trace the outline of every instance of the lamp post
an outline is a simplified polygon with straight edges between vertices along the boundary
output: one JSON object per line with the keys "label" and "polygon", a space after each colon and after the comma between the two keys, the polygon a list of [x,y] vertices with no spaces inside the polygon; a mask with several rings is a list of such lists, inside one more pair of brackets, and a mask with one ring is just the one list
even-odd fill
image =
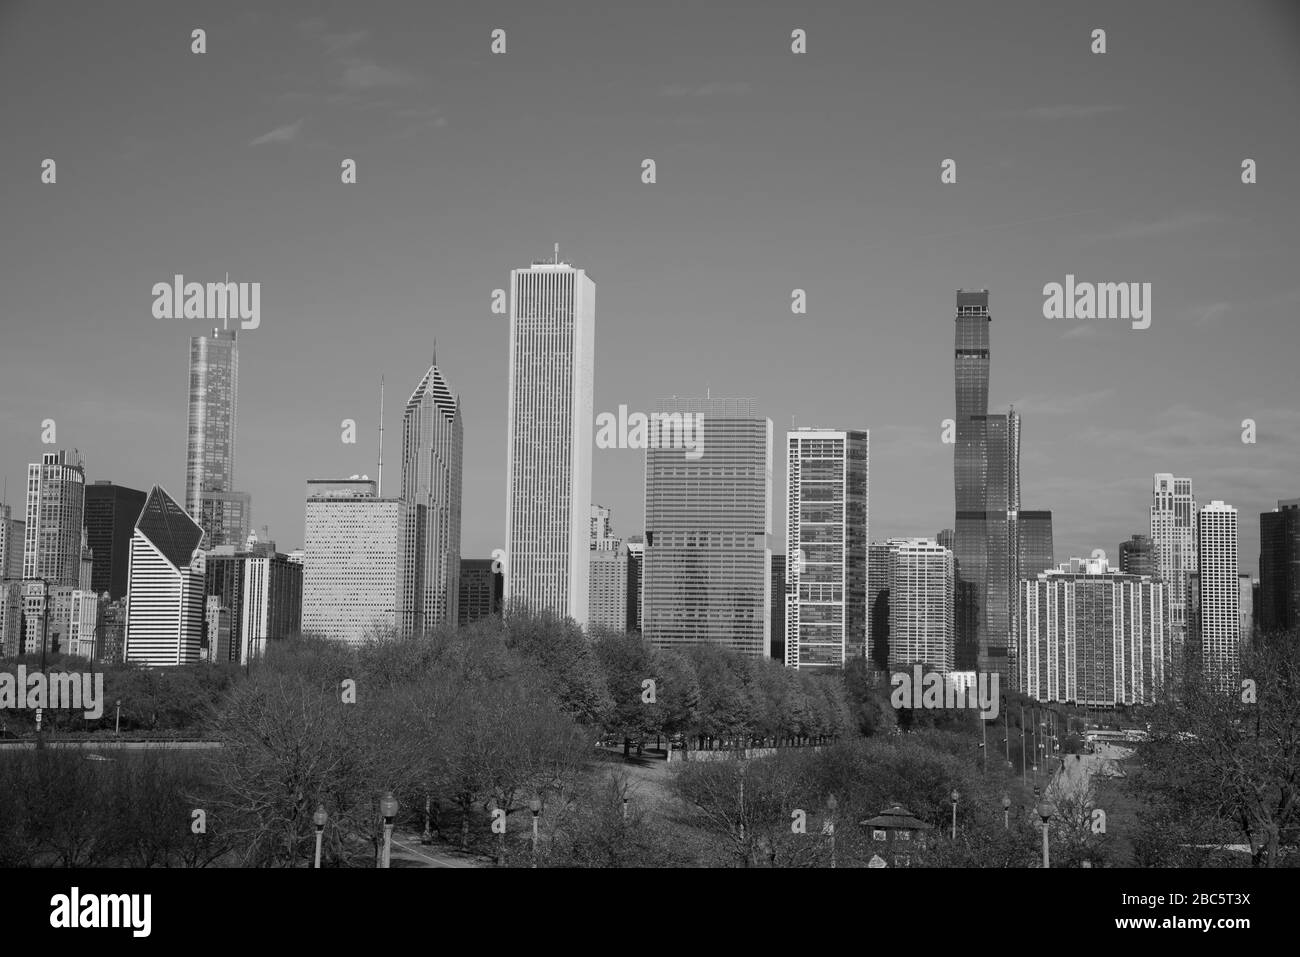
{"label": "lamp post", "polygon": [[953,789],[950,795],[952,806],[952,832],[950,833],[954,842],[956,837],[957,815],[957,807],[960,795],[957,789]]}
{"label": "lamp post", "polygon": [[[624,821],[628,821],[629,811],[629,798],[625,796],[622,799],[622,817]],[[742,802],[743,800],[743,783],[742,785]]]}
{"label": "lamp post", "polygon": [[1020,725],[1021,748],[1022,756],[1022,788],[1026,783],[1026,769],[1025,746],[1024,705],[1020,705],[1020,714],[1021,718]]}
{"label": "lamp post", "polygon": [[115,735],[120,735],[120,716],[121,700],[118,698],[115,702],[116,711],[115,722]]}
{"label": "lamp post", "polygon": [[315,827],[315,845],[314,868],[318,870],[321,866],[322,843],[323,834],[328,818],[327,813],[323,805],[319,805],[313,816],[313,820]]}
{"label": "lamp post", "polygon": [[432,843],[432,836],[430,827],[431,813],[431,798],[427,791],[424,806],[424,825],[420,840],[422,845],[428,845]]}
{"label": "lamp post", "polygon": [[1037,811],[1043,823],[1043,842],[1042,846],[1043,856],[1043,868],[1050,868],[1049,853],[1048,823],[1056,810],[1053,804],[1049,801],[1044,800],[1037,806]]}
{"label": "lamp post", "polygon": [[539,796],[534,796],[531,800],[529,804],[532,815],[532,867],[536,869],[538,860],[539,826],[539,817],[542,806],[541,800]]}
{"label": "lamp post", "polygon": [[1011,799],[1007,796],[1002,797],[1002,804],[1004,811],[1004,829],[1009,831],[1009,809],[1011,805]]}
{"label": "lamp post", "polygon": [[830,848],[830,868],[835,869],[837,864],[836,860],[835,837],[835,816],[838,806],[838,800],[833,793],[827,796],[826,805],[829,816],[828,824],[829,826]]}
{"label": "lamp post", "polygon": [[391,865],[391,837],[394,820],[398,810],[398,803],[392,793],[388,790],[380,800],[380,811],[383,819],[384,841],[381,859],[381,866],[388,869]]}

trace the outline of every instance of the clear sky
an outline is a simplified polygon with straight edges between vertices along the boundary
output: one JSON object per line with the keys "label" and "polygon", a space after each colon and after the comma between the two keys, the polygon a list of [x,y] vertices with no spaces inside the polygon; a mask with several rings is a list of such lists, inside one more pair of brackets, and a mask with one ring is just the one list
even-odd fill
{"label": "clear sky", "polygon": [[[169,3],[0,3],[0,457],[10,504],[21,504],[25,464],[39,457],[41,420],[56,419],[58,447],[79,448],[94,478],[183,495],[188,339],[210,323],[151,316],[152,284],[172,278],[261,282],[261,327],[242,334],[237,487],[253,494],[253,517],[286,550],[302,544],[305,480],[374,472],[379,378],[388,381],[386,490],[397,490],[401,408],[437,349],[438,363],[465,405],[464,556],[487,556],[504,538],[507,319],[490,313],[492,289],[507,287],[509,270],[550,255],[553,243],[596,281],[596,411],[649,410],[661,395],[751,396],[776,425],[773,532],[783,548],[784,432],[791,424],[871,429],[871,538],[932,533],[953,523],[952,447],[940,444],[941,420],[952,415],[954,290],[989,288],[993,320],[991,409],[1023,412],[1023,507],[1054,510],[1058,561],[1147,531],[1152,472],[1192,476],[1198,500],[1223,499],[1240,508],[1242,569],[1256,570],[1259,512],[1300,493],[1300,239],[1300,4],[1277,2],[743,2]],[[1070,274],[1090,282],[1151,282],[1153,323],[1044,319],[1042,286]],[[596,450],[592,491],[623,536],[642,531],[643,459],[640,451]],[[355,447],[339,441],[345,417],[364,429]],[[807,289],[808,314],[791,315],[791,289]],[[1258,184],[1241,184],[1241,160],[1257,160]],[[807,54],[790,53],[792,29],[807,30]],[[207,54],[190,53],[193,28],[207,30]],[[339,182],[344,158],[357,160],[358,183]],[[507,53],[490,54],[490,32],[505,29]],[[1092,29],[1106,29],[1107,53],[1090,52]],[[657,183],[641,183],[642,159],[657,161]],[[57,183],[40,182],[44,158],[57,160]],[[944,159],[957,161],[957,183],[939,182]],[[1258,442],[1242,444],[1243,418],[1257,421]]]}

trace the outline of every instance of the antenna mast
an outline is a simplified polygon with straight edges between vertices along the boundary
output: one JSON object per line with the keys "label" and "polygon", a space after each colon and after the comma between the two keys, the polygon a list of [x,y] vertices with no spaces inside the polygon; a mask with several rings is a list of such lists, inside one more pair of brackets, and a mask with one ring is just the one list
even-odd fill
{"label": "antenna mast", "polygon": [[384,411],[384,380],[381,375],[381,389],[379,423],[379,441],[378,464],[378,497],[382,497],[383,450],[383,433],[384,429],[383,425]]}

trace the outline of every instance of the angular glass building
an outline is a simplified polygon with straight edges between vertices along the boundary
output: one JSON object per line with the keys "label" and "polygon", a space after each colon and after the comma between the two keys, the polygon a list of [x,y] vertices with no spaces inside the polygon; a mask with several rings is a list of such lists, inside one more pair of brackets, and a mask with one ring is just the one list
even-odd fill
{"label": "angular glass building", "polygon": [[795,668],[840,668],[849,660],[866,658],[868,626],[869,471],[869,431],[802,428],[787,433],[787,546],[790,557],[785,575],[785,664]]}
{"label": "angular glass building", "polygon": [[[770,593],[772,448],[772,420],[755,415],[751,399],[667,399],[659,404],[660,413],[686,412],[702,414],[702,455],[683,448],[653,447],[646,450],[646,527],[642,577],[642,633],[656,648],[673,649],[693,645],[719,645],[756,658],[770,656]],[[787,650],[794,636],[787,624]]]}
{"label": "angular glass building", "polygon": [[595,284],[583,270],[557,261],[511,271],[505,552],[507,556],[505,591],[506,612],[549,613],[585,624],[589,611],[589,554],[593,424]]}
{"label": "angular glass building", "polygon": [[130,549],[128,598],[125,628],[125,661],[152,667],[182,665],[200,661],[205,624],[203,530],[163,488],[154,486],[136,523]]}

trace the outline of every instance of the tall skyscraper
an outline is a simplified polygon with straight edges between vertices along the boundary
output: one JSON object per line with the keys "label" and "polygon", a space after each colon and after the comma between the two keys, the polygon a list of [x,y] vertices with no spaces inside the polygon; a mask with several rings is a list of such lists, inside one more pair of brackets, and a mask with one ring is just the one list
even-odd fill
{"label": "tall skyscraper", "polygon": [[1152,539],[1148,535],[1134,534],[1130,539],[1120,544],[1118,552],[1120,570],[1127,574],[1154,577],[1158,577],[1160,573],[1157,553]]}
{"label": "tall skyscraper", "polygon": [[1261,633],[1266,636],[1279,632],[1295,632],[1300,626],[1300,498],[1279,501],[1276,509],[1260,515],[1260,539],[1259,582],[1260,600],[1256,613]]}
{"label": "tall skyscraper", "polygon": [[304,633],[358,645],[397,629],[397,611],[403,573],[405,530],[405,503],[400,499],[378,499],[375,481],[356,476],[348,480],[311,480],[307,482],[302,611],[302,629]]}
{"label": "tall skyscraper", "polygon": [[201,528],[164,489],[155,485],[149,494],[134,531],[129,557],[128,598],[125,628],[125,661],[152,667],[182,665],[199,661],[204,633],[204,556],[200,547],[204,536]]}
{"label": "tall skyscraper", "polygon": [[0,508],[0,581],[22,579],[25,530],[25,522],[21,519],[14,518],[11,505],[3,504]]}
{"label": "tall skyscraper", "polygon": [[145,492],[117,485],[107,480],[99,480],[85,487],[84,525],[93,557],[91,588],[98,596],[106,592],[115,600],[126,596],[130,546],[136,521],[144,507],[147,496]]}
{"label": "tall skyscraper", "polygon": [[1253,624],[1254,616],[1253,611],[1254,581],[1249,573],[1239,573],[1239,645],[1242,650],[1251,647],[1253,635]]}
{"label": "tall skyscraper", "polygon": [[1019,562],[1019,579],[1030,578],[1055,566],[1052,515],[1051,510],[1019,510],[1017,523]]}
{"label": "tall skyscraper", "polygon": [[238,381],[238,351],[235,332],[214,329],[211,336],[192,336],[190,346],[185,509],[206,532],[206,547],[221,545],[243,545],[250,522],[248,496],[234,493]]}
{"label": "tall skyscraper", "polygon": [[945,674],[954,670],[955,637],[954,626],[954,561],[951,551],[929,538],[890,539],[889,636],[888,668],[900,671],[919,663]]}
{"label": "tall skyscraper", "polygon": [[621,545],[615,549],[592,549],[589,554],[591,563],[590,576],[590,607],[588,621],[588,627],[599,627],[616,632],[627,631],[628,607],[628,548]]}
{"label": "tall skyscraper", "polygon": [[44,579],[55,585],[79,586],[80,580],[85,478],[82,461],[69,457],[66,451],[43,453],[41,462],[30,464],[28,468],[25,537],[22,577]]}
{"label": "tall skyscraper", "polygon": [[404,571],[399,628],[405,634],[421,634],[458,621],[463,457],[463,428],[459,400],[452,393],[436,364],[430,366],[406,404],[403,421],[402,499],[405,504]]}
{"label": "tall skyscraper", "polygon": [[[260,543],[252,539],[243,549],[230,545],[219,546],[205,553],[205,616],[212,621],[214,603],[220,618],[216,620],[216,631],[208,629],[209,661],[245,664],[265,653],[267,642],[286,639],[297,634],[301,627],[303,566],[275,550],[274,543]],[[217,648],[210,647],[215,636]]]}
{"label": "tall skyscraper", "polygon": [[1124,574],[1110,567],[1105,559],[1075,559],[1020,582],[1021,626],[1018,686],[1023,693],[1038,700],[1097,707],[1152,703],[1165,678],[1167,628],[1165,584],[1150,577]]}
{"label": "tall skyscraper", "polygon": [[1197,525],[1200,635],[1202,667],[1205,677],[1217,687],[1227,689],[1236,685],[1239,668],[1240,628],[1239,603],[1238,517],[1236,508],[1216,500],[1199,510]]}
{"label": "tall skyscraper", "polygon": [[770,589],[770,599],[771,659],[785,663],[785,640],[786,556],[773,554],[771,558]]}
{"label": "tall skyscraper", "polygon": [[642,535],[632,535],[625,544],[628,550],[628,606],[627,631],[640,633],[642,629],[642,597],[643,565],[645,544]]}
{"label": "tall skyscraper", "polygon": [[[660,404],[659,413],[701,413],[702,436],[695,451],[667,447],[667,441],[646,450],[646,522],[642,601],[643,635],[657,648],[674,649],[691,645],[719,645],[756,658],[770,656],[769,604],[771,540],[772,420],[755,415],[751,399],[668,399]],[[792,633],[787,630],[787,658]]]}
{"label": "tall skyscraper", "polygon": [[1169,604],[1170,652],[1175,674],[1181,674],[1183,649],[1188,636],[1190,576],[1197,571],[1196,521],[1197,511],[1190,478],[1180,478],[1168,473],[1156,473],[1153,478],[1153,502],[1150,512],[1150,537],[1155,548],[1158,576],[1167,583],[1166,593]]}
{"label": "tall skyscraper", "polygon": [[534,613],[549,612],[585,624],[589,608],[589,552],[593,424],[595,285],[584,270],[559,262],[512,270],[508,402],[507,486],[505,549],[508,561],[505,586],[507,612],[517,608]]}
{"label": "tall skyscraper", "polygon": [[1008,661],[1012,619],[1012,581],[1017,573],[1012,518],[1019,505],[1019,474],[1020,419],[1014,411],[1006,415],[988,413],[990,351],[988,291],[957,292],[955,350],[956,440],[954,454],[955,515],[954,550],[957,567],[956,627],[956,671],[998,672],[1004,680],[1010,677]]}
{"label": "tall skyscraper", "polygon": [[[890,651],[890,609],[889,602],[893,565],[892,547],[889,543],[871,543],[868,552],[868,593],[869,657],[874,665],[881,670],[888,668]],[[947,530],[949,543],[952,539],[951,530]]]}
{"label": "tall skyscraper", "polygon": [[786,665],[795,668],[841,668],[849,659],[866,657],[868,622],[869,470],[869,433],[865,430],[832,430],[805,428],[787,432],[787,546],[790,557],[786,573]]}
{"label": "tall skyscraper", "polygon": [[504,587],[503,573],[493,570],[494,560],[490,559],[461,559],[460,566],[458,617],[458,624],[464,626],[479,620],[501,616]]}
{"label": "tall skyscraper", "polygon": [[590,549],[601,551],[616,550],[621,543],[621,539],[616,537],[613,533],[610,509],[593,503],[590,508]]}

